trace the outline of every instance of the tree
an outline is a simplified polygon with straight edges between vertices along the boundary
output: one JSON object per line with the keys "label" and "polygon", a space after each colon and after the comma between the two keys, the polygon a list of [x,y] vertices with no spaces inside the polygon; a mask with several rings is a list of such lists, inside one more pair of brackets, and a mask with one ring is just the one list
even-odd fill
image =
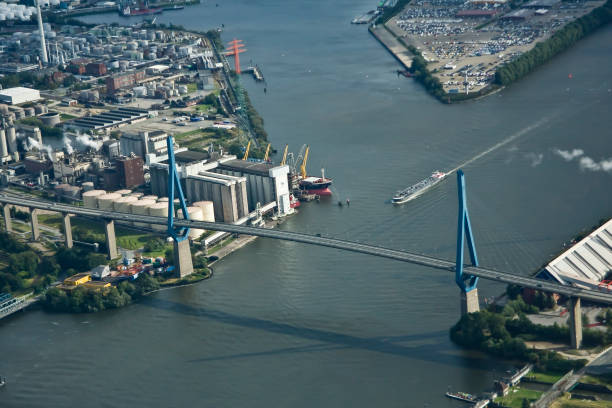
{"label": "tree", "polygon": [[521,407],[524,408],[530,408],[530,404],[528,400],[524,398],[522,401],[522,403]]}

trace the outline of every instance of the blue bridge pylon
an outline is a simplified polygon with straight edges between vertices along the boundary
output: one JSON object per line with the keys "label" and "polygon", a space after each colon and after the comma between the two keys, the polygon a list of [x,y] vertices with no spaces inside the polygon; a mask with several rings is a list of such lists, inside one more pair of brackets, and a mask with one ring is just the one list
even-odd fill
{"label": "blue bridge pylon", "polygon": [[470,292],[476,288],[478,277],[468,275],[463,273],[464,261],[464,246],[466,236],[471,260],[473,266],[478,266],[478,260],[471,225],[467,208],[465,185],[465,178],[462,170],[457,170],[458,196],[459,205],[458,218],[457,245],[456,261],[456,265],[455,269],[456,273],[455,279],[457,284],[464,293]]}
{"label": "blue bridge pylon", "polygon": [[174,206],[175,192],[177,192],[184,220],[189,220],[189,216],[182,188],[180,182],[180,178],[177,172],[173,147],[173,139],[170,134],[167,138],[168,160],[168,215],[167,230],[168,236],[172,237],[176,242],[180,242],[188,238],[189,228],[181,227],[178,231],[174,227]]}

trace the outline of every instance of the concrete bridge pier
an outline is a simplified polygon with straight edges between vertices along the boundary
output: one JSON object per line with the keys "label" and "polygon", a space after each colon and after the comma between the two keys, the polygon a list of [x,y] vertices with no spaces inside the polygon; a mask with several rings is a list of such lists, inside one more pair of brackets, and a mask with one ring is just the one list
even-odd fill
{"label": "concrete bridge pier", "polygon": [[63,214],[62,213],[63,224],[65,237],[65,241],[66,247],[70,249],[71,248],[73,247],[73,241],[71,227],[71,223],[70,219],[71,215],[67,213]]}
{"label": "concrete bridge pier", "polygon": [[104,220],[105,228],[106,243],[108,254],[108,259],[114,259],[118,256],[116,240],[114,224],[114,220]]}
{"label": "concrete bridge pier", "polygon": [[36,209],[30,209],[31,226],[32,236],[32,240],[35,241],[39,241],[40,239],[40,230],[38,220],[38,214],[40,210]]}
{"label": "concrete bridge pier", "polygon": [[478,289],[474,287],[472,290],[468,291],[461,290],[461,316],[471,313],[480,312],[479,306]]}
{"label": "concrete bridge pier", "polygon": [[194,272],[193,268],[192,257],[190,249],[190,244],[188,239],[185,239],[178,241],[174,238],[174,264],[180,278],[190,275]]}
{"label": "concrete bridge pier", "polygon": [[571,344],[572,348],[577,349],[581,348],[582,342],[582,323],[581,306],[581,302],[580,298],[570,298],[569,304],[569,308],[570,316],[568,321],[570,330]]}
{"label": "concrete bridge pier", "polygon": [[5,205],[2,207],[3,219],[4,217],[5,228],[6,232],[12,232],[12,222],[10,213],[10,209],[9,205]]}

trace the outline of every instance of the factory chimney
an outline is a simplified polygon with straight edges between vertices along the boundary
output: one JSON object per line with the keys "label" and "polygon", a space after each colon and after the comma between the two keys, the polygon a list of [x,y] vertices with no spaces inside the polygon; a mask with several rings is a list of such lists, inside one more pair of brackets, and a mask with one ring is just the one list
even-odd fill
{"label": "factory chimney", "polygon": [[39,2],[40,2],[40,0],[36,0],[37,16],[38,22],[38,26],[41,38],[40,37],[41,49],[41,60],[44,65],[48,65],[48,60],[45,39],[42,19],[42,15]]}

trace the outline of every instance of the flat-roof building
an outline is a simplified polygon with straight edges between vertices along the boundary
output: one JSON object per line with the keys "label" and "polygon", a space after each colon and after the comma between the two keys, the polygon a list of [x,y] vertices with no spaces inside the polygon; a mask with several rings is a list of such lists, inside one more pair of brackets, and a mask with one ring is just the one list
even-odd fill
{"label": "flat-roof building", "polygon": [[36,101],[41,99],[39,90],[23,87],[15,87],[13,88],[8,88],[0,91],[0,102],[15,105],[30,102]]}

